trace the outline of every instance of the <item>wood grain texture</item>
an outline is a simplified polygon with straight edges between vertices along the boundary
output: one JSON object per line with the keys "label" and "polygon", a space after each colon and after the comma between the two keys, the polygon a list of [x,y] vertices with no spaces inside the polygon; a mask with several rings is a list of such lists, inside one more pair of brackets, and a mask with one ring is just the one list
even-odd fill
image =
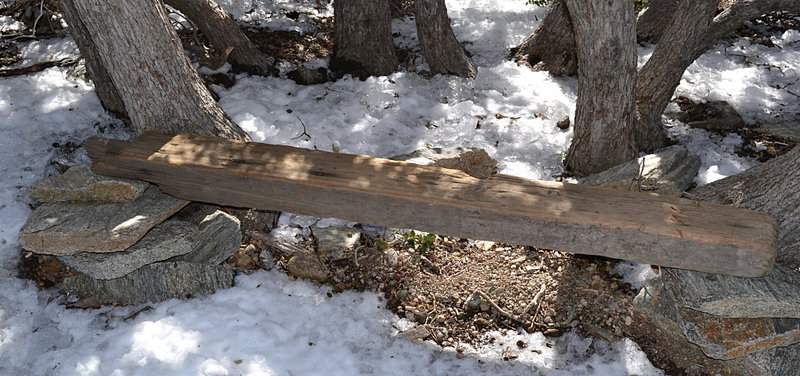
{"label": "wood grain texture", "polygon": [[94,162],[92,169],[98,174],[141,179],[155,183],[166,193],[184,199],[234,206],[283,211],[321,217],[337,217],[353,221],[403,228],[412,228],[451,236],[498,241],[622,259],[638,262],[737,276],[760,276],[770,272],[775,256],[777,225],[771,216],[754,211],[647,193],[619,191],[605,188],[529,180],[505,175],[496,175],[488,179],[476,179],[459,171],[364,156],[317,151],[265,144],[243,142],[205,136],[146,133],[133,142],[94,138],[87,140],[86,147]]}

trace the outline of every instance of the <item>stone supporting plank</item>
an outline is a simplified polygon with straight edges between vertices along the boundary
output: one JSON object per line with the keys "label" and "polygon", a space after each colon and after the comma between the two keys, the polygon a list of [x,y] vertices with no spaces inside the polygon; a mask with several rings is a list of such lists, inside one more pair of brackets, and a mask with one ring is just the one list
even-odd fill
{"label": "stone supporting plank", "polygon": [[95,174],[90,170],[89,165],[77,165],[70,168],[62,175],[48,177],[33,184],[29,190],[29,195],[37,201],[47,203],[60,203],[64,202],[79,203],[118,203],[132,201],[139,197],[151,184],[138,180],[111,178]]}
{"label": "stone supporting plank", "polygon": [[738,318],[800,318],[800,273],[780,265],[776,265],[772,273],[760,278],[744,278],[729,276],[723,276],[677,269],[664,269],[666,276],[665,280],[673,291],[681,291],[677,298],[682,305],[690,309],[714,315]]}
{"label": "stone supporting plank", "polygon": [[181,262],[172,262],[168,261],[147,265],[121,278],[102,280],[94,279],[82,274],[68,277],[64,280],[63,287],[66,292],[74,294],[79,297],[93,297],[101,304],[120,305],[130,305],[162,301],[173,298],[187,298],[202,294],[213,294],[216,290],[232,287],[236,273],[231,267],[219,265],[210,265]]}
{"label": "stone supporting plank", "polygon": [[621,164],[599,173],[593,174],[579,180],[581,184],[596,186],[604,186],[612,188],[633,191],[641,190],[676,196],[680,196],[690,185],[700,166],[700,158],[683,147],[673,147],[657,153],[652,154]]}
{"label": "stone supporting plank", "polygon": [[265,144],[241,142],[206,136],[147,133],[132,142],[93,138],[87,141],[86,148],[93,160],[93,172],[106,175],[141,179],[155,183],[166,193],[188,200],[210,202],[224,205],[284,211],[321,217],[334,217],[401,228],[414,228],[446,235],[536,246],[570,252],[598,255],[637,262],[742,276],[760,276],[770,272],[774,261],[777,227],[773,217],[759,212],[649,193],[625,192],[606,188],[538,181],[497,174],[488,179],[473,178],[460,171],[349,154],[332,153]]}
{"label": "stone supporting plank", "polygon": [[236,253],[241,243],[241,233],[238,219],[217,209],[213,206],[196,204],[202,208],[187,218],[171,218],[153,228],[139,241],[124,251],[103,253],[92,253],[86,252],[68,256],[59,256],[60,260],[74,269],[96,279],[113,279],[122,277],[141,267],[155,262],[167,260],[217,265]]}
{"label": "stone supporting plank", "polygon": [[20,242],[23,248],[35,253],[57,255],[69,255],[85,252],[118,252],[126,249],[138,241],[153,227],[172,215],[189,203],[162,193],[157,187],[151,186],[135,201],[112,204],[44,204],[35,209],[20,232]]}
{"label": "stone supporting plank", "polygon": [[63,262],[77,271],[97,279],[109,279],[120,278],[141,267],[152,263],[165,260],[191,252],[195,237],[198,232],[198,227],[192,223],[171,219],[162,223],[151,230],[138,242],[124,251],[103,253],[92,253],[86,252],[73,255],[57,257]]}
{"label": "stone supporting plank", "polygon": [[727,360],[745,357],[777,347],[792,345],[800,342],[800,320],[787,318],[728,318],[706,314],[680,305],[680,292],[673,289],[669,282],[669,276],[665,277],[649,280],[634,300],[634,307],[656,326],[669,333],[678,333],[699,348],[708,356],[716,359]]}

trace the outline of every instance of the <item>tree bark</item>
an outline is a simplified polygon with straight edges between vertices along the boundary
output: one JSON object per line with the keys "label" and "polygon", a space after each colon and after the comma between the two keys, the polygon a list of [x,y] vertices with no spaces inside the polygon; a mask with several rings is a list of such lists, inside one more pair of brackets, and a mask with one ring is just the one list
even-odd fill
{"label": "tree bark", "polygon": [[391,29],[391,20],[388,0],[335,0],[334,5],[334,51],[330,65],[332,70],[345,74],[349,73],[362,78],[373,76],[387,75],[395,71],[398,63],[395,55]]}
{"label": "tree bark", "polygon": [[636,53],[635,18],[633,3],[628,0],[594,1],[584,0],[567,0],[566,3],[572,16],[577,46],[579,85],[575,120],[574,137],[565,162],[569,169],[582,174],[599,172],[634,158],[636,154],[632,141],[632,129],[635,114],[634,97],[637,57]]}
{"label": "tree bark", "polygon": [[89,33],[76,11],[72,0],[61,0],[58,4],[63,16],[69,27],[69,30],[79,49],[84,60],[88,75],[95,87],[96,93],[105,109],[114,114],[121,117],[128,117],[124,103],[118,93],[108,73],[103,66],[94,43],[91,38]]}
{"label": "tree bark", "polygon": [[538,29],[514,50],[514,60],[519,63],[527,65],[536,71],[548,71],[555,76],[573,76],[577,74],[577,58],[575,54],[576,45],[572,22],[569,12],[564,0],[552,0]]}
{"label": "tree bark", "polygon": [[235,69],[261,75],[270,75],[274,72],[274,68],[267,56],[260,51],[247,37],[241,30],[236,22],[213,0],[165,0],[165,3],[177,9],[193,22],[208,38],[213,45],[222,53],[228,46],[233,48],[229,58]]}
{"label": "tree bark", "polygon": [[180,41],[169,20],[161,0],[122,0],[111,2],[96,0],[63,0],[71,3],[77,16],[86,28],[87,34],[95,46],[100,62],[105,69],[124,104],[137,136],[147,130],[164,132],[212,135],[249,141],[249,136],[236,125],[215,102],[182,50]]}
{"label": "tree bark", "polygon": [[637,151],[650,151],[666,145],[666,137],[662,126],[661,117],[686,69],[723,37],[730,34],[744,22],[773,11],[782,10],[800,12],[800,1],[792,0],[740,0],[718,14],[718,0],[702,0],[690,1],[684,0],[675,13],[674,20],[666,30],[654,53],[639,73],[636,92],[636,99],[638,115],[634,135]]}
{"label": "tree bark", "polygon": [[416,27],[421,47],[432,74],[456,75],[463,77],[475,77],[476,71],[456,37],[452,29],[444,0],[415,0]]}
{"label": "tree bark", "polygon": [[800,147],[795,147],[791,151],[768,162],[749,169],[743,173],[720,180],[691,191],[691,198],[710,202],[733,205],[763,212],[772,215],[779,222],[778,253],[777,263],[795,269],[800,268]]}
{"label": "tree bark", "polygon": [[637,35],[638,41],[643,42],[658,43],[664,31],[669,25],[673,18],[674,14],[677,9],[680,0],[652,0],[649,5],[640,12],[637,18]]}
{"label": "tree bark", "polygon": [[666,145],[666,135],[662,126],[662,115],[688,66],[700,55],[695,54],[697,41],[707,31],[717,10],[718,0],[694,0],[683,2],[676,12],[673,21],[665,32],[651,57],[639,73],[636,91],[636,99],[638,115],[634,136],[637,150],[650,151]]}

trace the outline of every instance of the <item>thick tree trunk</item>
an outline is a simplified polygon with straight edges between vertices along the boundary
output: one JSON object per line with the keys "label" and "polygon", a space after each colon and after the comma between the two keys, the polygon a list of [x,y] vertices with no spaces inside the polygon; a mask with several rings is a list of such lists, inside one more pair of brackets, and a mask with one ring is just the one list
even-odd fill
{"label": "thick tree trunk", "polygon": [[779,222],[778,255],[778,263],[795,269],[800,268],[800,147],[796,147],[789,152],[768,162],[750,169],[740,174],[726,178],[696,189],[691,192],[691,198],[710,202],[734,205],[760,211],[772,215]]}
{"label": "thick tree trunk", "polygon": [[88,75],[95,87],[96,92],[104,108],[108,111],[120,117],[128,117],[125,106],[118,93],[108,73],[103,66],[101,62],[96,48],[83,22],[78,15],[71,0],[61,0],[59,3],[59,8],[69,27],[70,32],[79,48],[84,59]]}
{"label": "thick tree trunk", "polygon": [[215,102],[183,52],[180,41],[169,20],[161,0],[120,0],[112,2],[97,0],[63,0],[71,3],[78,19],[82,21],[105,69],[124,104],[137,135],[149,130],[176,133],[190,133],[219,136],[249,141],[249,136],[234,123]]}
{"label": "thick tree trunk", "polygon": [[391,21],[388,0],[335,0],[334,5],[334,53],[331,60],[331,70],[342,73],[349,73],[362,78],[373,76],[387,75],[395,71],[398,63],[394,51],[394,47],[391,32]]}
{"label": "thick tree trunk", "polygon": [[463,77],[474,77],[476,73],[475,69],[455,36],[451,26],[444,0],[415,0],[416,27],[421,47],[432,74],[456,75]]}
{"label": "thick tree trunk", "polygon": [[552,0],[538,29],[514,50],[514,60],[521,64],[527,65],[536,71],[548,71],[555,76],[573,76],[577,74],[577,59],[575,53],[575,36],[573,32],[572,20],[564,0]]}
{"label": "thick tree trunk", "polygon": [[165,3],[177,9],[193,22],[208,38],[215,47],[221,52],[225,51],[229,46],[233,48],[229,58],[234,68],[239,70],[262,75],[270,75],[274,72],[274,68],[267,56],[260,51],[247,37],[241,30],[236,22],[213,0],[165,0]]}
{"label": "thick tree trunk", "polygon": [[565,163],[569,169],[582,174],[588,174],[598,172],[634,158],[636,154],[632,140],[632,128],[635,114],[634,97],[637,58],[636,54],[635,17],[633,3],[629,0],[592,1],[586,0],[566,0],[576,34],[579,83],[574,135]]}
{"label": "thick tree trunk", "polygon": [[665,30],[669,25],[673,18],[674,14],[677,9],[680,0],[652,0],[649,5],[640,12],[637,18],[637,37],[640,42],[658,43]]}

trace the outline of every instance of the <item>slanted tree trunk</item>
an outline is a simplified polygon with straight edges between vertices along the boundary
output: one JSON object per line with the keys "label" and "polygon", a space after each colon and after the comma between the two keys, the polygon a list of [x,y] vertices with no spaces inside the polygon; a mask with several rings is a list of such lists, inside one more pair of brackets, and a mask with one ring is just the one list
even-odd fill
{"label": "slanted tree trunk", "polygon": [[634,98],[637,62],[635,32],[635,17],[633,3],[629,0],[592,1],[588,0],[566,0],[572,18],[576,38],[579,80],[578,96],[575,119],[574,137],[565,162],[569,169],[582,174],[599,172],[634,158],[636,154],[632,140],[632,129],[635,117]]}
{"label": "slanted tree trunk", "polygon": [[415,0],[416,26],[417,32],[424,56],[430,68],[432,74],[456,75],[463,77],[475,77],[476,71],[456,37],[451,27],[444,0]]}
{"label": "slanted tree trunk", "polygon": [[800,147],[795,147],[793,150],[768,162],[750,169],[740,174],[717,181],[691,191],[691,198],[715,203],[728,204],[760,211],[772,215],[779,222],[778,247],[778,263],[794,269],[800,268]]}
{"label": "slanted tree trunk", "polygon": [[637,35],[638,41],[643,42],[658,43],[665,30],[669,25],[673,18],[674,14],[678,7],[680,0],[652,0],[649,5],[640,12],[637,18]]}
{"label": "slanted tree trunk", "polygon": [[229,56],[230,61],[235,69],[261,75],[270,75],[274,72],[274,68],[268,57],[253,44],[241,30],[236,22],[213,0],[165,0],[165,3],[177,9],[193,22],[208,37],[211,42],[220,52],[224,52],[227,48],[233,48]]}
{"label": "slanted tree trunk", "polygon": [[740,0],[719,12],[717,0],[683,0],[675,13],[674,20],[665,31],[652,56],[639,72],[636,94],[638,116],[634,134],[637,151],[649,151],[662,147],[667,143],[661,120],[662,115],[681,79],[686,69],[723,37],[730,34],[744,22],[773,11],[781,10],[800,12],[800,0]]}
{"label": "slanted tree trunk", "polygon": [[638,150],[649,151],[662,147],[666,144],[666,136],[662,124],[662,115],[681,79],[686,69],[699,55],[695,56],[695,40],[701,37],[712,21],[717,9],[718,0],[694,0],[684,2],[676,11],[674,19],[665,32],[651,57],[639,73],[636,92],[636,98],[638,117],[634,136]]}
{"label": "slanted tree trunk", "polygon": [[79,17],[72,1],[68,0],[61,0],[58,5],[73,37],[84,59],[87,72],[95,87],[96,92],[104,108],[108,111],[120,117],[128,117],[125,105],[118,93],[108,73],[103,66],[95,46],[83,22]]}
{"label": "slanted tree trunk", "polygon": [[330,65],[332,70],[340,73],[351,74],[363,78],[374,76],[387,75],[395,71],[398,64],[394,51],[394,47],[391,32],[391,20],[388,0],[335,0],[334,5],[334,51]]}
{"label": "slanted tree trunk", "polygon": [[538,29],[519,46],[514,49],[514,60],[521,64],[527,65],[536,71],[548,71],[555,76],[573,76],[577,74],[577,59],[575,53],[575,36],[573,32],[572,20],[564,0],[552,0]]}
{"label": "slanted tree trunk", "polygon": [[173,29],[161,0],[120,0],[112,2],[97,0],[62,0],[72,8],[85,27],[87,35],[96,49],[100,64],[104,67],[124,104],[137,135],[149,130],[164,132],[213,135],[249,141],[249,136],[236,125],[215,102],[182,50],[179,38]]}

